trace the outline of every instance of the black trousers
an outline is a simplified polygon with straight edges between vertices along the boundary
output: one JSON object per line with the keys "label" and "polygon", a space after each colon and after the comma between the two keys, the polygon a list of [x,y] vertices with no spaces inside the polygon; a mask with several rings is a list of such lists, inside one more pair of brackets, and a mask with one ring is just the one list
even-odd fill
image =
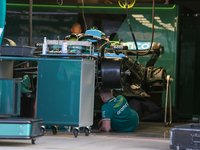
{"label": "black trousers", "polygon": [[35,110],[34,108],[35,104],[36,97],[27,97],[26,93],[22,93],[21,96],[20,112],[20,117],[27,118],[34,118]]}

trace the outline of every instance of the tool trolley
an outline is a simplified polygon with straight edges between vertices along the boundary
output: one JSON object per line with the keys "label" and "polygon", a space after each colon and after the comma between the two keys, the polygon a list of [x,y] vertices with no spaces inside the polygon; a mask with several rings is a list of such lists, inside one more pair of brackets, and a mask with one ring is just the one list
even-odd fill
{"label": "tool trolley", "polygon": [[73,132],[75,137],[79,136],[78,135],[79,129],[81,127],[85,128],[85,135],[88,136],[90,131],[90,127],[93,123],[94,92],[95,70],[95,65],[94,60],[90,59],[80,58],[75,59],[49,58],[40,58],[38,69],[37,99],[37,103],[36,114],[37,118],[43,118],[43,125],[51,125],[53,134],[57,134],[57,130],[56,126],[69,126],[73,127]]}
{"label": "tool trolley", "polygon": [[[50,124],[53,134],[57,134],[57,126],[68,126],[73,127],[73,132],[75,137],[77,137],[79,132],[80,128],[84,129],[86,137],[90,132],[90,127],[93,123],[94,96],[95,76],[95,62],[93,58],[92,54],[94,54],[94,49],[91,42],[85,41],[67,41],[63,42],[62,40],[47,40],[44,37],[43,52],[40,56],[41,56],[38,62],[38,70],[37,93],[37,97],[36,116],[43,119],[43,127]],[[62,44],[62,50],[61,54],[55,51],[55,53],[51,53],[51,51],[46,51],[49,45],[57,46],[58,51]],[[87,55],[82,52],[86,50],[89,50]]]}

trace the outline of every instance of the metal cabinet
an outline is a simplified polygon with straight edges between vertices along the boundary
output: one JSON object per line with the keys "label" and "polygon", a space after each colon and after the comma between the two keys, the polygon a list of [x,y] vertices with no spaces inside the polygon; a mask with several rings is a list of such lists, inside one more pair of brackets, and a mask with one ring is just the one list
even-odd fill
{"label": "metal cabinet", "polygon": [[89,126],[93,124],[94,87],[95,75],[95,65],[94,60],[86,59],[62,59],[40,58],[38,66],[38,72],[37,95],[37,101],[36,116],[43,119],[43,124],[50,125],[64,125],[81,127],[84,126]]}

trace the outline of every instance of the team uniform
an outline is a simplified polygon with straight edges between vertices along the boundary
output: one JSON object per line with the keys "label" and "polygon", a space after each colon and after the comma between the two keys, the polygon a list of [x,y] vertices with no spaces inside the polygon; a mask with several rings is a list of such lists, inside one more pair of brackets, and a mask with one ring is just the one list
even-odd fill
{"label": "team uniform", "polygon": [[129,107],[129,105],[127,101],[123,96],[120,95],[115,98],[116,97],[113,97],[106,102],[102,107],[102,120],[111,120],[111,127],[113,130],[120,131],[132,131],[138,126],[139,122],[139,118],[137,113]]}
{"label": "team uniform", "polygon": [[[30,81],[31,83],[29,76],[27,74],[23,76],[21,82],[21,93],[30,93],[33,91],[27,89],[30,87]],[[33,75],[33,78],[37,77],[37,75]]]}

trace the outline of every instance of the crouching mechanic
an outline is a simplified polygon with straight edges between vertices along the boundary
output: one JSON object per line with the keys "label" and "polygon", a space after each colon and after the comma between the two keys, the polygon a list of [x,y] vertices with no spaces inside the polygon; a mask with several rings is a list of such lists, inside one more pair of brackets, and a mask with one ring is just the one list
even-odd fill
{"label": "crouching mechanic", "polygon": [[105,103],[102,107],[102,118],[99,123],[100,130],[108,132],[111,128],[116,131],[128,131],[128,132],[132,131],[138,126],[139,122],[139,118],[137,113],[129,107],[129,105],[127,101],[122,95],[118,95],[117,97],[114,97],[112,91],[110,90],[106,90],[100,89],[99,92],[100,95],[102,100]]}

